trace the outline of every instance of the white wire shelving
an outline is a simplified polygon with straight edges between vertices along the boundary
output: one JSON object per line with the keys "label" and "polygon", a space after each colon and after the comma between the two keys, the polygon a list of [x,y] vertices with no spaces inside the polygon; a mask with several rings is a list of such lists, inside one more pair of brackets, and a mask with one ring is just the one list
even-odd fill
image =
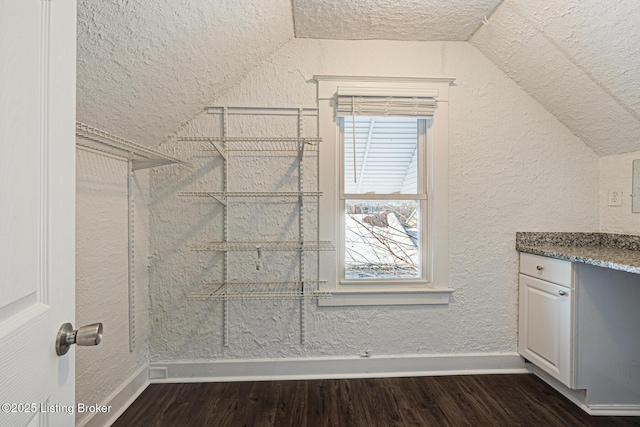
{"label": "white wire shelving", "polygon": [[184,136],[176,138],[179,141],[186,141],[218,143],[227,142],[225,152],[244,151],[300,151],[303,146],[305,150],[312,151],[318,151],[318,146],[322,138],[312,137],[263,137],[211,137],[205,136],[201,137],[195,136]]}
{"label": "white wire shelving", "polygon": [[80,122],[76,122],[76,137],[76,146],[124,159],[128,161],[127,184],[128,210],[128,283],[129,349],[131,353],[135,348],[135,284],[136,280],[135,273],[135,209],[134,188],[135,178],[134,171],[173,164],[191,165],[186,162],[158,151],[122,138],[118,136]]}
{"label": "white wire shelving", "polygon": [[193,292],[188,296],[188,300],[193,301],[221,301],[228,300],[232,301],[249,300],[272,300],[325,299],[333,297],[331,292],[317,287],[327,282],[326,281],[316,280],[306,280],[304,281],[262,282],[258,283],[254,282],[208,283],[201,286],[198,290]]}
{"label": "white wire shelving", "polygon": [[195,250],[206,251],[230,252],[243,251],[331,251],[336,249],[329,241],[244,241],[222,242],[210,242],[193,245],[190,247]]}
{"label": "white wire shelving", "polygon": [[323,194],[320,192],[235,192],[213,191],[202,191],[198,192],[179,192],[178,197],[209,197],[214,199],[225,206],[227,205],[227,198],[266,198],[270,197],[291,198],[296,198],[301,204],[305,203],[301,200],[305,197],[318,197]]}
{"label": "white wire shelving", "polygon": [[[317,116],[317,108],[278,108],[234,107],[207,107],[206,112],[220,117],[220,136],[179,136],[176,141],[201,143],[205,146],[198,151],[206,156],[219,156],[223,159],[221,191],[183,191],[178,193],[179,197],[212,198],[223,205],[223,240],[190,245],[191,250],[220,252],[224,253],[222,273],[218,281],[201,285],[187,297],[191,301],[223,301],[224,346],[229,346],[229,301],[252,300],[296,300],[300,302],[300,342],[304,345],[306,338],[306,307],[309,300],[331,297],[331,292],[325,288],[327,281],[319,279],[319,257],[314,261],[309,252],[336,250],[330,241],[320,241],[317,227],[305,227],[306,216],[310,214],[303,206],[309,198],[319,199],[323,192],[318,191],[319,153],[321,138],[304,136],[303,122],[305,117]],[[294,202],[299,204],[298,227],[298,240],[266,241],[235,241],[229,235],[229,205],[236,201],[244,202],[246,198],[279,198],[282,203]],[[242,165],[240,158],[254,156],[258,158],[291,156],[298,171],[296,191],[233,191],[229,187],[229,169],[235,165]],[[294,252],[297,259],[298,271],[291,277],[280,277],[288,281],[270,282],[235,282],[229,279],[229,260],[234,252],[257,251],[255,270],[262,270],[264,261],[261,252],[272,251]],[[272,137],[228,136],[229,115],[261,116],[294,116],[297,120],[297,137]],[[308,192],[305,188],[305,165],[310,166],[315,163],[316,184]],[[317,272],[310,274],[307,260],[316,263]],[[315,224],[320,222],[316,217]],[[315,215],[319,215],[317,208]]]}
{"label": "white wire shelving", "polygon": [[161,152],[125,139],[80,122],[76,122],[76,135],[82,137],[81,139],[76,138],[76,145],[82,147],[97,151],[132,161],[133,163],[133,171],[137,170],[173,164],[191,165],[189,163]]}
{"label": "white wire shelving", "polygon": [[313,197],[322,196],[322,192],[229,192],[207,191],[203,191],[199,192],[180,192],[177,194],[181,197],[224,197],[222,198],[231,197],[236,198],[247,197],[251,198],[260,197]]}

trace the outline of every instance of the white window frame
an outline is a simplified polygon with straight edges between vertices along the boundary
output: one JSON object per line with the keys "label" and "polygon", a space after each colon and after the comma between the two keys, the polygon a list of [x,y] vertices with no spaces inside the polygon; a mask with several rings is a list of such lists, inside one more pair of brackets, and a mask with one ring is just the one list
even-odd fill
{"label": "white window frame", "polygon": [[[319,208],[320,213],[319,239],[333,241],[339,249],[334,252],[320,252],[319,266],[322,278],[328,280],[328,288],[333,294],[332,298],[318,300],[318,306],[394,305],[448,304],[453,290],[449,286],[448,213],[448,136],[449,132],[448,115],[449,88],[454,79],[447,78],[337,76],[313,76],[318,83],[318,123],[319,135],[323,140],[320,149],[320,190],[323,194]],[[344,235],[344,210],[340,210],[342,193],[341,171],[343,164],[339,122],[336,116],[336,96],[339,87],[362,88],[363,93],[382,94],[390,96],[409,93],[432,93],[436,100],[436,106],[424,156],[428,176],[421,185],[426,185],[427,197],[423,211],[421,244],[427,255],[426,280],[377,280],[370,282],[359,280],[345,280],[341,278],[344,268],[344,256],[342,248]]]}
{"label": "white window frame", "polygon": [[[339,186],[340,190],[339,203],[339,210],[343,213],[339,217],[340,236],[343,236],[337,242],[338,257],[344,261],[338,264],[339,273],[339,286],[343,289],[351,288],[356,290],[360,287],[367,286],[374,288],[408,286],[416,285],[426,287],[429,281],[430,261],[428,255],[429,249],[425,244],[429,239],[430,231],[424,219],[429,217],[429,205],[428,192],[431,187],[430,182],[432,177],[425,175],[426,167],[431,163],[429,159],[431,153],[427,146],[430,130],[427,118],[418,118],[418,137],[417,146],[418,160],[417,170],[418,174],[417,193],[383,194],[348,194],[344,192],[345,182],[344,117],[337,117],[337,124],[339,131],[338,144],[339,150]],[[345,279],[346,264],[344,260],[346,248],[344,236],[346,232],[345,204],[346,200],[392,200],[390,199],[405,200],[415,200],[420,203],[420,271],[420,279],[372,279],[369,283],[364,279]]]}

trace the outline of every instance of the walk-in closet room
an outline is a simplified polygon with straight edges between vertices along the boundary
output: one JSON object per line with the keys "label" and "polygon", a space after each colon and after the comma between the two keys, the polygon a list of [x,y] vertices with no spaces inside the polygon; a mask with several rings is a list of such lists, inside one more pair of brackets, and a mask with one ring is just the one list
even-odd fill
{"label": "walk-in closet room", "polygon": [[640,62],[640,3],[629,0],[536,0],[188,0],[0,0],[0,426],[159,427],[206,426],[640,426]]}

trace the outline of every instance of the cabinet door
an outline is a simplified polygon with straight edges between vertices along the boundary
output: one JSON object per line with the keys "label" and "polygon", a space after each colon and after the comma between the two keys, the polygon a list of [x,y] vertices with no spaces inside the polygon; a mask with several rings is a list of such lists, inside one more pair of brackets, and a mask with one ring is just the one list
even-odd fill
{"label": "cabinet door", "polygon": [[571,387],[571,307],[572,289],[520,274],[519,316],[519,353],[527,359],[567,386]]}

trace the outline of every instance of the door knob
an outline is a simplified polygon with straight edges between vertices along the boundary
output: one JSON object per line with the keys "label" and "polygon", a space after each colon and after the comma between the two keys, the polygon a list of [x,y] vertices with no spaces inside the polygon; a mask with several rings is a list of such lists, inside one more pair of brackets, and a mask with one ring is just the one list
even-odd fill
{"label": "door knob", "polygon": [[56,351],[57,355],[61,356],[67,353],[71,345],[76,344],[80,346],[94,346],[100,343],[102,339],[103,327],[102,322],[84,326],[75,331],[71,323],[64,323],[59,330],[56,339]]}

